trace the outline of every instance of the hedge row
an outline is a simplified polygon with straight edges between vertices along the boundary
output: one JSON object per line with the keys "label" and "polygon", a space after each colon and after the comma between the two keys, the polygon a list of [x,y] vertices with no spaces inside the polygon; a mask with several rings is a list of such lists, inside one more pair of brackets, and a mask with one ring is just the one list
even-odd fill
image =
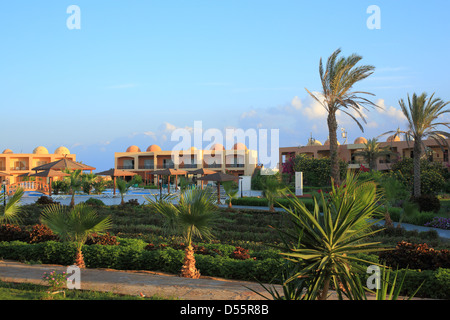
{"label": "hedge row", "polygon": [[[146,243],[140,240],[130,239],[120,239],[120,245],[102,245],[96,244],[83,246],[83,254],[87,268],[107,268],[121,270],[143,270],[167,272],[177,274],[181,269],[185,252],[168,247],[162,250],[145,250]],[[196,264],[202,275],[219,277],[231,279],[253,281],[257,280],[267,282],[272,281],[276,271],[281,269],[286,260],[273,254],[259,255],[257,259],[238,260],[225,256],[217,255],[213,256],[197,254],[196,259]],[[75,256],[75,247],[68,243],[52,241],[30,244],[18,241],[0,242],[0,257],[4,259],[38,262],[45,264],[71,265]]]}
{"label": "hedge row", "polygon": [[[265,198],[249,197],[245,197],[243,198],[236,198],[232,199],[232,204],[234,205],[257,206],[264,207],[268,207],[268,200]],[[281,207],[281,205],[288,207],[290,206],[290,202],[289,199],[288,199],[281,198],[276,200],[274,204],[275,207]],[[301,201],[305,204],[306,208],[311,211],[314,210],[314,203],[312,199],[302,199]]]}
{"label": "hedge row", "polygon": [[[166,272],[176,274],[180,271],[183,261],[184,254],[183,250],[178,250],[168,247],[162,250],[145,250],[146,243],[140,240],[130,239],[120,239],[120,245],[84,245],[83,250],[86,266],[90,268],[108,268],[122,270],[145,270]],[[202,275],[219,277],[238,280],[271,282],[278,277],[278,272],[282,270],[286,260],[272,253],[254,259],[238,260],[219,255],[215,256],[196,254],[196,264]],[[31,261],[49,264],[72,265],[75,254],[75,247],[71,244],[52,241],[30,244],[20,241],[0,242],[0,258],[23,261]],[[408,297],[424,282],[416,297],[439,299],[450,299],[450,269],[440,268],[436,270],[400,270],[407,273],[402,293]],[[362,274],[363,282],[368,275]],[[374,262],[377,257],[371,257]]]}

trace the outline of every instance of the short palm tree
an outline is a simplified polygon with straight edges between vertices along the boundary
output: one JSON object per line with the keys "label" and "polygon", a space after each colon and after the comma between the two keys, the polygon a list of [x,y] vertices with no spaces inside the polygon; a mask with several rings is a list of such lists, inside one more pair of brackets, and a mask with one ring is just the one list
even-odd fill
{"label": "short palm tree", "polygon": [[2,212],[0,212],[0,224],[14,224],[20,221],[19,215],[20,211],[20,201],[24,193],[23,188],[18,188],[9,200],[5,201],[6,196],[5,192],[0,194],[0,205],[3,205],[6,201],[6,206],[4,206]]}
{"label": "short palm tree", "polygon": [[127,192],[129,188],[129,186],[125,180],[121,179],[117,179],[116,184],[116,186],[121,196],[121,205],[124,205],[124,197]]}
{"label": "short palm tree", "polygon": [[283,195],[283,191],[287,189],[286,188],[281,181],[279,176],[271,175],[273,176],[267,176],[267,178],[262,182],[264,195],[268,202],[269,210],[272,212],[276,211],[274,207],[276,199]]}
{"label": "short palm tree", "polygon": [[90,174],[83,174],[81,178],[82,182],[82,187],[84,192],[90,195],[95,181],[96,181],[97,177],[97,175],[93,173],[88,173]]}
{"label": "short palm tree", "polygon": [[75,170],[71,171],[67,169],[65,172],[70,174],[70,176],[66,177],[66,181],[68,182],[72,197],[71,198],[70,206],[73,207],[75,206],[75,196],[76,192],[81,190],[82,184],[82,170]]}
{"label": "short palm tree", "polygon": [[385,156],[393,154],[389,147],[381,147],[377,139],[378,138],[372,138],[367,141],[367,143],[364,143],[365,147],[364,150],[355,152],[354,155],[358,155],[362,156],[369,165],[370,170],[375,171],[377,167],[376,164],[377,159],[383,156]]}
{"label": "short palm tree", "polygon": [[81,268],[85,268],[85,264],[82,252],[82,247],[88,238],[90,236],[94,233],[100,233],[104,232],[110,228],[112,224],[112,221],[110,217],[100,217],[93,207],[81,203],[71,208],[64,207],[59,204],[52,204],[43,209],[41,216],[41,222],[46,225],[60,238],[64,241],[74,242],[76,246],[75,266],[76,265]]}
{"label": "short palm tree", "polygon": [[212,225],[216,216],[216,212],[217,208],[215,204],[216,200],[215,192],[210,188],[201,189],[185,190],[179,197],[178,204],[173,204],[174,197],[165,197],[160,200],[145,197],[151,207],[158,213],[164,216],[166,230],[170,232],[174,232],[182,234],[187,244],[184,261],[181,271],[181,276],[191,278],[200,278],[200,272],[195,265],[195,261],[194,252],[192,244],[194,237],[203,238],[209,240],[213,238],[212,233]]}
{"label": "short palm tree", "polygon": [[321,208],[314,198],[314,211],[308,210],[303,202],[295,197],[288,197],[290,205],[283,207],[288,214],[293,225],[293,230],[278,230],[284,241],[283,254],[289,261],[298,263],[300,270],[287,281],[292,281],[299,278],[307,280],[308,284],[304,299],[319,300],[327,299],[329,290],[332,285],[335,289],[339,299],[346,297],[352,299],[363,299],[364,294],[358,273],[366,271],[362,264],[373,265],[373,262],[363,260],[355,254],[381,251],[380,243],[366,242],[369,237],[380,230],[375,231],[372,227],[378,221],[379,209],[379,195],[373,182],[359,183],[353,174],[348,172],[345,185],[334,187],[328,195],[321,194]]}
{"label": "short palm tree", "polygon": [[338,146],[337,135],[338,124],[336,118],[336,114],[339,110],[352,118],[358,125],[363,132],[364,130],[362,125],[357,119],[357,117],[361,118],[364,123],[367,123],[361,109],[367,109],[364,105],[375,106],[377,105],[360,95],[374,95],[368,92],[356,91],[351,91],[354,85],[371,75],[374,71],[374,67],[369,65],[355,66],[363,58],[357,54],[353,54],[348,57],[343,57],[337,58],[342,50],[338,49],[328,58],[325,71],[320,58],[319,73],[322,87],[322,91],[319,96],[312,93],[307,89],[306,90],[311,96],[325,108],[328,114],[327,119],[329,134],[331,169],[331,176],[336,184],[340,182],[339,161],[337,151]]}
{"label": "short palm tree", "polygon": [[232,181],[223,181],[221,183],[224,188],[225,192],[228,197],[228,207],[231,208],[232,208],[232,199],[235,198],[239,190],[238,189],[236,185],[236,182]]}
{"label": "short palm tree", "polygon": [[[450,111],[447,107],[450,102],[445,102],[439,98],[434,98],[434,94],[428,97],[427,93],[422,93],[419,97],[415,92],[410,98],[409,94],[406,103],[402,98],[399,102],[400,107],[408,122],[408,130],[404,131],[396,130],[394,134],[404,133],[407,141],[414,140],[413,151],[413,167],[414,177],[413,190],[414,196],[421,196],[421,190],[420,160],[422,156],[423,140],[430,138],[434,140],[441,146],[448,144],[444,140],[450,138],[450,133],[438,129],[444,127],[450,130],[450,122],[440,122],[439,117]],[[392,133],[392,131],[384,134]]]}

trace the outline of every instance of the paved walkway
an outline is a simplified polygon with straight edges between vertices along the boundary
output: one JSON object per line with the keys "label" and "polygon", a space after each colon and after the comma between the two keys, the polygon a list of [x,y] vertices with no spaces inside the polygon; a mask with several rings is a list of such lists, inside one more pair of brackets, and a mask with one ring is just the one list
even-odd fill
{"label": "paved walkway", "polygon": [[[250,288],[263,294],[268,296],[267,292],[257,283],[252,282],[228,280],[210,277],[202,277],[199,279],[190,279],[168,274],[145,271],[123,271],[108,269],[83,269],[81,273],[80,281],[82,289],[117,293],[121,294],[138,295],[143,294],[147,296],[157,295],[161,297],[191,300],[262,300],[263,298],[249,289]],[[44,285],[42,278],[45,272],[49,273],[54,270],[60,273],[67,270],[66,267],[59,265],[33,265],[25,264],[14,261],[0,260],[0,280],[7,282],[31,283]]]}

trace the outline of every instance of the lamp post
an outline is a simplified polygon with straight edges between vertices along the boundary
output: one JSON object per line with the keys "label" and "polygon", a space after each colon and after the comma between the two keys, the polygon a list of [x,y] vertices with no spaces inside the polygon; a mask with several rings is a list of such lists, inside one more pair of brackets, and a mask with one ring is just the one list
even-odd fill
{"label": "lamp post", "polygon": [[160,201],[162,198],[162,178],[159,179],[160,194]]}

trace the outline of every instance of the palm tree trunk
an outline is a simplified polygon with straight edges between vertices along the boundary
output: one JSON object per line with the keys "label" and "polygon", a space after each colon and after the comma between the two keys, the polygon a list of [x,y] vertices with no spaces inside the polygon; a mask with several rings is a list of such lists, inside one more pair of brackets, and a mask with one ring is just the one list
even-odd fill
{"label": "palm tree trunk", "polygon": [[197,269],[195,265],[196,261],[195,260],[193,247],[190,243],[186,249],[185,248],[185,253],[184,262],[182,267],[180,276],[188,278],[197,279],[200,277],[200,273],[198,269]]}
{"label": "palm tree trunk", "polygon": [[336,119],[335,111],[330,110],[327,119],[329,131],[330,152],[331,170],[331,176],[336,184],[340,184],[340,178],[339,161],[337,149],[338,149],[337,138],[337,127],[338,127]]}
{"label": "palm tree trunk", "polygon": [[72,195],[70,205],[70,207],[74,207],[75,205],[74,199],[75,195],[75,193],[76,192],[72,191]]}
{"label": "palm tree trunk", "polygon": [[80,268],[85,268],[85,264],[83,255],[81,249],[82,248],[77,248],[77,250],[75,258],[75,265],[79,267]]}
{"label": "palm tree trunk", "polygon": [[413,172],[414,176],[413,189],[413,195],[416,197],[421,195],[421,176],[420,169],[421,147],[421,139],[417,137],[415,137],[414,145],[413,158]]}

